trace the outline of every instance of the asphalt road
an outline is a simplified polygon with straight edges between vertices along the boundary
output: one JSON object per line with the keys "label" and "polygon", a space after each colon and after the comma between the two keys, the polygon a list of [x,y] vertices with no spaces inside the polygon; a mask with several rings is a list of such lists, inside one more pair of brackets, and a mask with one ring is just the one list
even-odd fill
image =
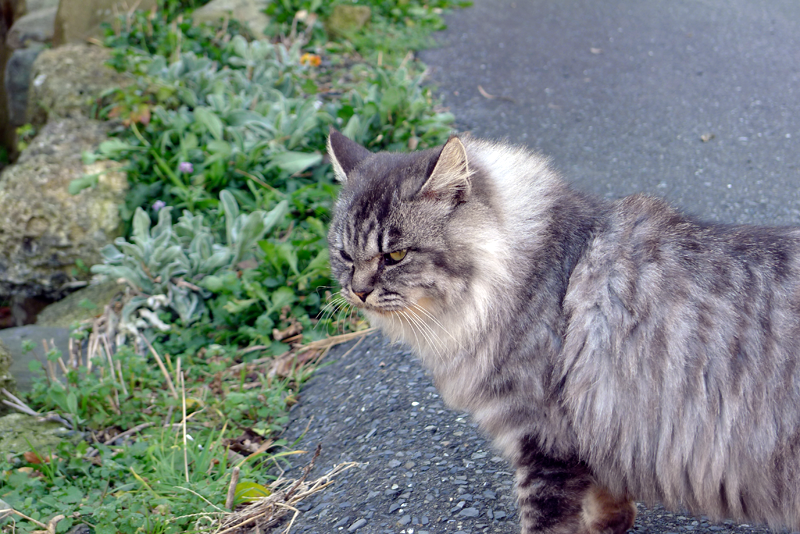
{"label": "asphalt road", "polygon": [[[475,6],[447,15],[449,29],[438,36],[441,47],[421,53],[447,106],[456,115],[460,131],[527,145],[547,155],[566,178],[580,188],[611,199],[641,191],[666,197],[682,209],[707,219],[737,223],[800,224],[800,1],[674,0],[667,2],[588,0],[475,0]],[[496,456],[465,415],[448,410],[411,354],[374,336],[351,352],[338,348],[303,391],[286,435],[304,448],[324,447],[313,475],[319,475],[340,461],[359,461],[363,465],[344,474],[332,488],[301,505],[304,512],[292,532],[320,533],[342,532],[420,534],[446,532],[518,533],[508,464]],[[714,524],[678,513],[640,506],[635,533],[769,532],[746,525]]]}

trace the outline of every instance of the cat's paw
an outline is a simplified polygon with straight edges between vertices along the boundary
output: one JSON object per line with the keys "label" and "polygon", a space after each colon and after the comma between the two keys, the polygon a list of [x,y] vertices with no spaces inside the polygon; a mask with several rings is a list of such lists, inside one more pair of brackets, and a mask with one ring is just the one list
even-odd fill
{"label": "cat's paw", "polygon": [[592,485],[584,496],[582,504],[581,519],[584,534],[623,534],[633,527],[636,514],[636,507],[632,500],[614,498],[606,489],[599,486]]}

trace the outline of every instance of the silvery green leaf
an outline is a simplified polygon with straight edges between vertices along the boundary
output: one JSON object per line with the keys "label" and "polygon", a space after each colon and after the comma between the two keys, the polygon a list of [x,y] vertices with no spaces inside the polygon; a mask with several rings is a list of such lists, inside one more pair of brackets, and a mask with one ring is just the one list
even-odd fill
{"label": "silvery green leaf", "polygon": [[204,304],[197,294],[193,292],[183,290],[187,288],[180,288],[173,286],[171,287],[172,297],[172,305],[179,315],[184,325],[189,325],[197,319],[205,308]]}
{"label": "silvery green leaf", "polygon": [[205,277],[199,281],[198,285],[214,293],[220,292],[225,286],[224,282],[222,277],[214,275],[210,275]]}
{"label": "silvery green leaf", "polygon": [[213,244],[213,238],[207,234],[201,233],[195,235],[190,244],[189,247],[190,252],[198,255],[202,259],[208,258],[212,254],[213,250],[212,246]]}
{"label": "silvery green leaf", "polygon": [[214,112],[207,108],[201,107],[196,107],[194,110],[194,115],[197,122],[204,126],[213,137],[218,140],[222,140],[223,136],[223,125],[221,120]]}
{"label": "silvery green leaf", "polygon": [[270,163],[269,167],[277,167],[291,175],[302,172],[309,168],[322,162],[323,156],[318,153],[290,152],[276,154]]}
{"label": "silvery green leaf", "polygon": [[123,260],[125,256],[113,245],[110,244],[103,247],[100,251],[101,257],[102,255],[104,261],[108,263],[117,263]]}
{"label": "silvery green leaf", "polygon": [[247,55],[249,48],[247,41],[241,35],[237,35],[232,38],[231,42],[231,46],[233,50],[238,56],[243,58],[247,57]]}
{"label": "silvery green leaf", "polygon": [[149,234],[154,238],[157,238],[165,233],[170,234],[172,233],[172,226],[171,207],[165,207],[158,211],[158,221]]}
{"label": "silvery green leaf", "polygon": [[127,262],[123,258],[123,263],[128,263],[138,265],[145,259],[145,248],[137,244],[125,242],[118,242],[117,244],[124,257],[132,260]]}
{"label": "silvery green leaf", "polygon": [[232,149],[231,144],[224,141],[218,140],[213,140],[208,142],[206,146],[207,150],[212,154],[222,157],[228,157],[232,153]]}
{"label": "silvery green leaf", "polygon": [[135,211],[133,219],[133,227],[132,236],[136,239],[140,239],[140,240],[149,238],[149,232],[151,224],[150,216],[139,206]]}
{"label": "silvery green leaf", "polygon": [[341,133],[350,139],[357,140],[360,136],[361,124],[359,116],[355,114],[349,119],[347,124]]}
{"label": "silvery green leaf", "polygon": [[230,266],[232,263],[233,254],[227,249],[223,249],[215,252],[209,257],[201,261],[197,271],[202,274],[211,274],[215,273],[221,268]]}
{"label": "silvery green leaf", "polygon": [[182,247],[178,245],[174,245],[168,247],[157,249],[154,252],[152,256],[152,262],[155,266],[162,264],[170,263],[181,257],[185,258],[185,256]]}
{"label": "silvery green leaf", "polygon": [[278,204],[269,212],[263,216],[264,229],[265,233],[270,231],[274,225],[285,217],[289,211],[288,206],[288,200],[283,200]]}
{"label": "silvery green leaf", "polygon": [[220,199],[225,215],[227,244],[232,245],[235,239],[235,233],[236,221],[239,215],[239,207],[232,193],[224,189],[220,194]]}
{"label": "silvery green leaf", "polygon": [[246,253],[251,251],[256,242],[263,237],[265,231],[263,218],[259,212],[253,212],[247,216],[234,244],[234,256],[232,262],[235,264],[244,259]]}
{"label": "silvery green leaf", "polygon": [[147,301],[147,297],[141,296],[134,296],[124,305],[122,309],[120,314],[121,322],[126,323],[130,323],[133,319],[133,313],[138,309],[145,305]]}

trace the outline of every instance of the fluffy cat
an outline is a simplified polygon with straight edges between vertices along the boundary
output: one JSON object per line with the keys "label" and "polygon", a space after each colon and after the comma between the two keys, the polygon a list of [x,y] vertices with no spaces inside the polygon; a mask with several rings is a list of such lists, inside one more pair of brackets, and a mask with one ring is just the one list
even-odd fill
{"label": "fluffy cat", "polygon": [[329,139],[329,156],[342,187],[329,233],[331,267],[347,302],[358,307],[387,334],[412,346],[431,373],[447,404],[470,412],[514,466],[523,533],[623,533],[634,524],[633,498],[721,518],[765,522],[774,528],[800,527],[800,229],[707,224],[685,216],[658,199],[636,194],[611,203],[573,190],[549,168],[546,160],[523,149],[471,138],[452,137],[444,146],[409,154],[373,153],[333,130]]}

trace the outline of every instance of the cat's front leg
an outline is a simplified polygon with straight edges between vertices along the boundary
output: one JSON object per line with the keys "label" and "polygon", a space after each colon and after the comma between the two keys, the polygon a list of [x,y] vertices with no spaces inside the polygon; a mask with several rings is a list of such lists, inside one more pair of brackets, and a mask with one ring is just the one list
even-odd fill
{"label": "cat's front leg", "polygon": [[542,455],[530,453],[522,456],[525,462],[517,467],[517,490],[522,530],[522,534],[622,534],[633,526],[636,510],[632,500],[615,498],[608,491],[597,484],[585,466],[578,462],[565,462],[552,459]]}

